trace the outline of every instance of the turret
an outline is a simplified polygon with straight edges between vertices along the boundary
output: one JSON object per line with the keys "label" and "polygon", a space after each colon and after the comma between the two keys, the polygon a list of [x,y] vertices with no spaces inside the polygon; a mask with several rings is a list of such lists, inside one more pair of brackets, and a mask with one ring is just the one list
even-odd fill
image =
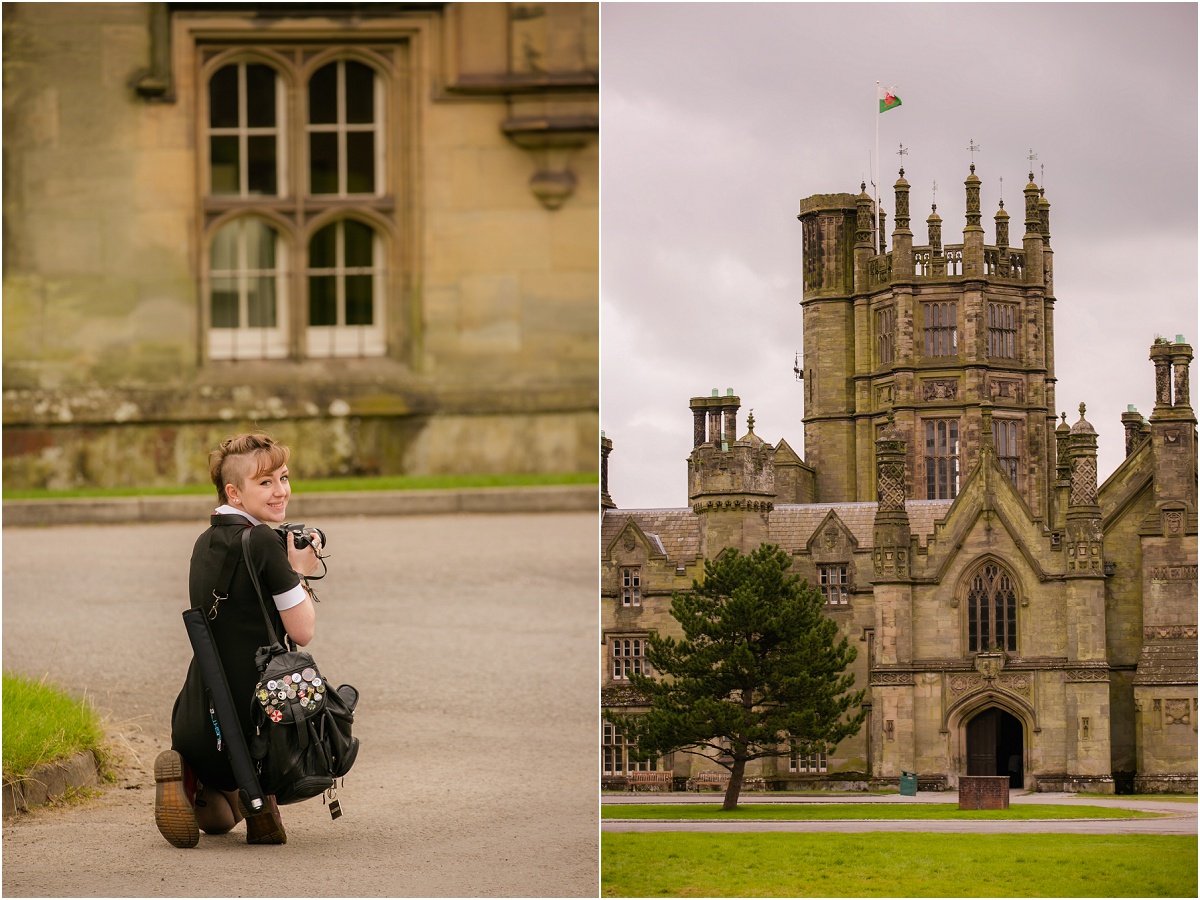
{"label": "turret", "polygon": [[893,413],[889,411],[887,424],[881,431],[876,442],[876,484],[878,500],[873,527],[873,559],[875,583],[908,580],[910,572],[910,556],[911,532],[905,504],[907,493],[905,469],[906,442],[896,427]]}
{"label": "turret", "polygon": [[689,402],[695,416],[696,410],[705,410],[709,427],[707,440],[696,443],[688,460],[689,502],[701,520],[701,554],[710,559],[726,547],[754,548],[768,539],[768,518],[775,501],[774,448],[753,433],[753,415],[748,419],[748,433],[738,441],[733,438],[740,399],[730,391],[722,398],[714,389],[713,396],[694,398]]}
{"label": "turret", "polygon": [[1094,428],[1084,417],[1086,406],[1080,403],[1080,420],[1070,430],[1067,449],[1070,472],[1070,492],[1066,520],[1067,576],[1078,575],[1103,576],[1103,536],[1100,530],[1100,511],[1098,497],[1097,452],[1097,435]]}

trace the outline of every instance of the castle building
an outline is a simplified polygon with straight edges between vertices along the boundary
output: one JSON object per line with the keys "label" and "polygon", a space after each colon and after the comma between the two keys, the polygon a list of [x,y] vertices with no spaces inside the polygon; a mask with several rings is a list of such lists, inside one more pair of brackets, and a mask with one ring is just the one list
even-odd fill
{"label": "castle building", "polygon": [[[1002,202],[995,216],[995,244],[985,244],[974,164],[966,181],[966,223],[961,244],[942,244],[941,219],[932,208],[926,245],[915,247],[903,168],[896,183],[892,247],[875,247],[874,202],[867,194],[824,194],[803,199],[804,460],[783,440],[773,446],[754,433],[752,416],[737,438],[740,399],[730,392],[692,399],[694,446],[688,461],[689,509],[625,510],[613,504],[606,471],[602,475],[602,706],[635,713],[645,701],[629,686],[628,673],[647,671],[645,638],[651,631],[680,632],[669,614],[671,595],[703,576],[703,561],[732,546],[746,553],[765,541],[793,555],[793,570],[825,596],[827,613],[860,650],[853,667],[857,686],[868,686],[866,722],[857,736],[818,752],[763,761],[746,783],[768,789],[897,785],[902,772],[916,772],[921,789],[954,788],[961,775],[1009,775],[1011,786],[1044,791],[1196,791],[1197,762],[1197,421],[1189,400],[1190,344],[1158,338],[1150,348],[1157,398],[1148,422],[1132,407],[1122,416],[1126,458],[1101,486],[1097,477],[1097,433],[1081,404],[1075,424],[1056,421],[1054,357],[1054,272],[1049,203],[1031,176],[1024,190],[1024,234],[1014,247]],[[603,786],[720,784],[717,762],[685,753],[634,763],[619,732],[605,724],[601,738]],[[603,440],[602,467],[615,446]]]}

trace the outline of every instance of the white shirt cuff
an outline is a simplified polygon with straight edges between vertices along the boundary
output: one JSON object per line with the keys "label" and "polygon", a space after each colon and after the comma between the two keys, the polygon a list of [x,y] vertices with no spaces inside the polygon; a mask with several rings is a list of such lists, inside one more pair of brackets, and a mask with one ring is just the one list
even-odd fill
{"label": "white shirt cuff", "polygon": [[279,611],[284,611],[302,603],[308,595],[304,589],[302,583],[298,583],[293,589],[281,594],[273,595],[274,602]]}

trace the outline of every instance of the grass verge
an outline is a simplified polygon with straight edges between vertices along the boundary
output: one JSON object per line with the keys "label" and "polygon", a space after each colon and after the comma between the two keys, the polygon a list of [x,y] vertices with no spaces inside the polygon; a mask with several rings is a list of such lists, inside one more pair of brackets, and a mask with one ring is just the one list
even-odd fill
{"label": "grass verge", "polygon": [[5,780],[19,779],[38,765],[69,758],[84,750],[93,750],[100,761],[106,759],[101,747],[103,732],[99,718],[89,703],[73,699],[54,686],[5,672],[2,678],[2,720],[3,730],[2,753],[3,775]]}
{"label": "grass verge", "polygon": [[1110,807],[1040,804],[1019,804],[1004,810],[960,810],[956,804],[868,804],[775,804],[744,804],[729,812],[724,812],[719,804],[606,804],[601,806],[602,819],[707,820],[720,821],[745,820],[1009,820],[1158,817],[1157,813]]}
{"label": "grass verge", "polygon": [[[598,472],[577,472],[573,473],[520,473],[493,475],[387,476],[325,479],[293,479],[293,488],[296,494],[356,491],[442,490],[446,489],[590,484],[598,483]],[[110,497],[207,495],[213,493],[213,486],[206,484],[145,487],[83,488],[67,490],[28,489],[3,489],[3,500],[106,498]]]}
{"label": "grass verge", "polygon": [[1193,836],[1014,835],[870,834],[763,834],[604,833],[601,850],[601,896],[610,897],[703,896],[740,897],[790,896],[795,897],[1191,897],[1197,896],[1197,839]]}

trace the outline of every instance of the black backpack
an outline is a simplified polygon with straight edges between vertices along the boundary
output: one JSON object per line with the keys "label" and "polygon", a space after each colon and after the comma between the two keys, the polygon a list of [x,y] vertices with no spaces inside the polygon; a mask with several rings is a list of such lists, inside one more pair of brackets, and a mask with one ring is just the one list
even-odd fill
{"label": "black backpack", "polygon": [[[255,658],[261,676],[253,698],[256,733],[249,750],[258,768],[261,786],[265,794],[274,794],[278,805],[300,802],[332,789],[336,779],[344,777],[355,761],[360,743],[351,733],[359,692],[349,684],[335,688],[322,678],[310,653],[280,646],[268,616],[257,573],[249,552],[250,527],[242,535],[243,555],[255,587],[272,644],[260,648]],[[340,813],[340,807],[331,795],[331,811],[335,819]]]}
{"label": "black backpack", "polygon": [[259,651],[259,659],[265,659],[256,693],[254,716],[256,735],[251,743],[250,752],[258,767],[263,793],[275,795],[278,804],[285,805],[314,797],[332,788],[335,780],[344,776],[354,764],[360,741],[351,734],[354,710],[358,700],[358,691],[349,684],[334,688],[322,679],[310,654],[300,651],[287,651],[276,645]]}

